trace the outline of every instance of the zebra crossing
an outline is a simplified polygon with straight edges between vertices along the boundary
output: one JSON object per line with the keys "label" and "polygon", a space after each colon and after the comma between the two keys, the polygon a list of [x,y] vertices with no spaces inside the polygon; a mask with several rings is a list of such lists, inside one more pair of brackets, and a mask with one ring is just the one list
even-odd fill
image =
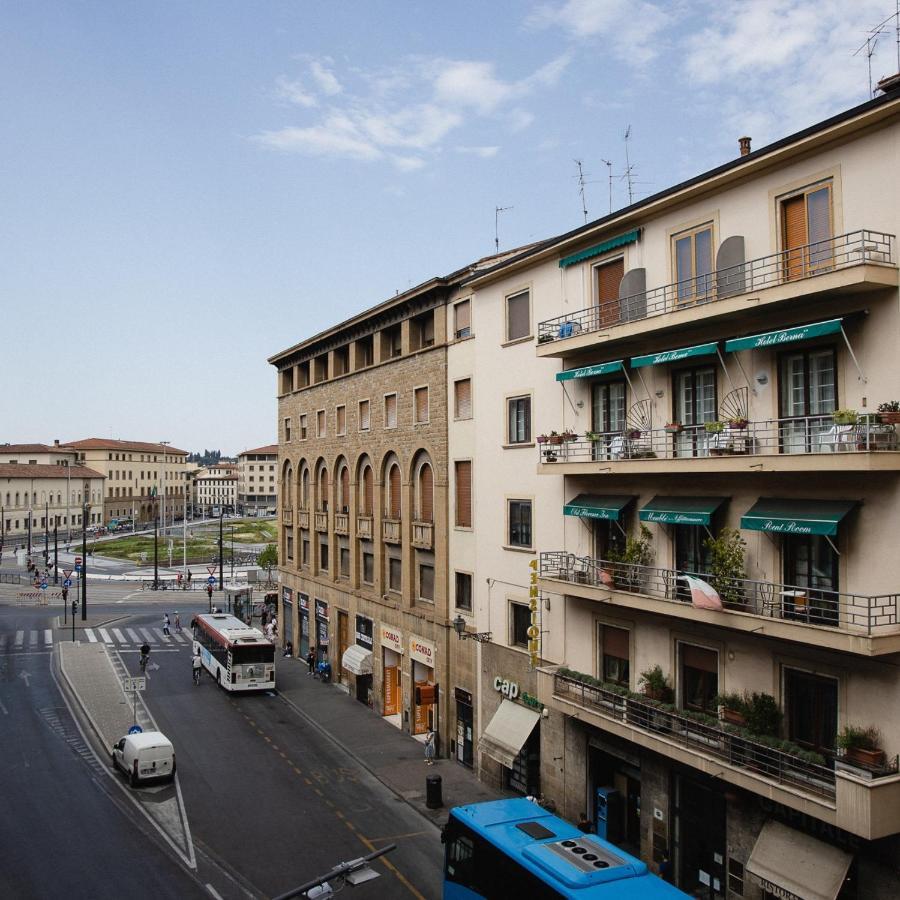
{"label": "zebra crossing", "polygon": [[[125,649],[137,648],[146,643],[152,647],[168,647],[176,650],[182,647],[190,647],[192,640],[189,632],[164,634],[162,628],[116,626],[118,627],[107,627],[86,628],[76,633],[76,639],[90,643],[100,643]],[[0,631],[0,655],[10,652],[46,652],[52,650],[54,642],[53,628],[37,628],[35,629],[22,629],[6,633]],[[70,631],[63,629],[59,639],[69,640]]]}

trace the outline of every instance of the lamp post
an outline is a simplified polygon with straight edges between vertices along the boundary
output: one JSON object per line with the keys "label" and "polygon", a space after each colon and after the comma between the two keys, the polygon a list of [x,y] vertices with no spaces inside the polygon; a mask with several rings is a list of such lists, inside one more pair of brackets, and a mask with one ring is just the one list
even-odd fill
{"label": "lamp post", "polygon": [[[81,617],[84,622],[86,620],[87,584],[87,518],[89,514],[89,503],[84,503],[82,507],[82,561],[81,584]],[[74,640],[74,610],[73,612],[73,642]],[[87,489],[83,494],[87,498]]]}
{"label": "lamp post", "polygon": [[158,532],[159,518],[157,514],[154,519],[154,572],[153,589],[158,591]]}
{"label": "lamp post", "polygon": [[224,513],[220,513],[219,532],[219,591],[224,590],[223,579],[223,533]]}
{"label": "lamp post", "polygon": [[466,631],[466,623],[462,616],[458,616],[452,622],[453,627],[457,635],[459,640],[472,639],[479,643],[486,643],[492,641],[492,632],[479,633]]}
{"label": "lamp post", "polygon": [[53,575],[54,585],[58,584],[58,522],[54,522],[54,560]]}
{"label": "lamp post", "polygon": [[45,569],[49,563],[49,503],[45,503],[45,533],[44,562]]}

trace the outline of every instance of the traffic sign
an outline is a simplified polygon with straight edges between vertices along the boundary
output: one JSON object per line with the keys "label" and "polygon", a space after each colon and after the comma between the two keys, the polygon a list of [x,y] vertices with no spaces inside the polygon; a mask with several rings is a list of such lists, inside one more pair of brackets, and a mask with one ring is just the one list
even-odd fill
{"label": "traffic sign", "polygon": [[71,575],[73,570],[63,568],[63,572],[64,578],[68,579]]}
{"label": "traffic sign", "polygon": [[207,580],[207,584],[212,585],[216,584],[216,578],[210,575]]}
{"label": "traffic sign", "polygon": [[42,580],[40,587],[42,590],[46,590],[48,586],[48,584],[46,580]]}
{"label": "traffic sign", "polygon": [[216,569],[216,565],[211,565],[213,566],[208,566],[206,567],[209,574],[209,575],[213,575],[215,573]]}
{"label": "traffic sign", "polygon": [[138,676],[136,677],[128,677],[123,679],[123,689],[126,693],[131,692],[141,692],[145,690],[146,686],[146,676]]}
{"label": "traffic sign", "polygon": [[70,588],[72,583],[70,578],[66,577],[63,582],[63,587],[66,588]]}
{"label": "traffic sign", "polygon": [[82,555],[81,557],[80,555],[75,557],[75,565],[78,566],[82,564],[83,560]]}
{"label": "traffic sign", "polygon": [[134,724],[128,730],[128,734],[135,734],[142,733],[143,729],[140,725]]}

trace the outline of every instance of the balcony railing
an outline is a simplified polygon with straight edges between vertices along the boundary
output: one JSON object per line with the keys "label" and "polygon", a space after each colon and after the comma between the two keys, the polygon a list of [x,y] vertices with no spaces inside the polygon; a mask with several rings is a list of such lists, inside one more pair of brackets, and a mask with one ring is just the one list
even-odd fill
{"label": "balcony railing", "polygon": [[421,549],[433,549],[433,522],[412,521],[412,542],[413,546]]}
{"label": "balcony railing", "polygon": [[705,724],[647,701],[637,699],[557,673],[554,677],[554,695],[595,713],[601,717],[625,724],[629,727],[663,738],[700,755],[718,760],[740,770],[829,800],[835,797],[835,774],[832,768],[811,762],[788,752],[776,749],[749,736],[724,727]]}
{"label": "balcony railing", "polygon": [[339,513],[335,511],[334,518],[334,530],[336,534],[346,535],[349,534],[349,515],[343,512]]}
{"label": "balcony railing", "polygon": [[373,518],[371,515],[359,515],[357,518],[357,538],[370,539],[372,538]]}
{"label": "balcony railing", "polygon": [[[694,576],[709,582],[721,596],[724,610],[816,626],[823,626],[871,635],[888,632],[900,623],[900,594],[860,595],[838,592],[814,586],[790,585],[747,579],[728,579],[723,583],[708,574],[699,573]],[[543,578],[556,579],[607,590],[621,591],[690,606],[693,599],[684,577],[687,573],[677,570],[630,564],[573,555],[562,550],[540,553],[540,573]]]}
{"label": "balcony railing", "polygon": [[290,508],[282,508],[282,524],[289,526],[293,524],[293,510]]}
{"label": "balcony railing", "polygon": [[310,522],[309,509],[298,509],[298,526],[302,529],[309,529]]}
{"label": "balcony railing", "polygon": [[327,532],[328,528],[328,515],[327,511],[316,511],[314,514],[314,527],[317,532]]}
{"label": "balcony railing", "polygon": [[733,455],[781,455],[863,453],[878,451],[900,451],[896,425],[879,423],[876,416],[862,417],[858,423],[851,425],[836,425],[831,414],[819,416],[781,418],[747,422],[744,428],[722,423],[720,431],[707,431],[706,425],[681,426],[657,429],[592,433],[592,439],[573,440],[555,444],[539,444],[540,461],[545,463],[566,462],[598,462],[647,459],[686,459]]}
{"label": "balcony railing", "polygon": [[401,542],[401,523],[399,519],[382,519],[382,538],[384,542],[398,544]]}
{"label": "balcony railing", "polygon": [[868,230],[859,230],[815,243],[783,251],[699,276],[600,304],[579,312],[560,316],[540,323],[538,329],[538,344],[545,343],[607,329],[622,324],[714,302],[778,285],[823,275],[837,270],[865,264],[895,265],[894,250],[895,235]]}

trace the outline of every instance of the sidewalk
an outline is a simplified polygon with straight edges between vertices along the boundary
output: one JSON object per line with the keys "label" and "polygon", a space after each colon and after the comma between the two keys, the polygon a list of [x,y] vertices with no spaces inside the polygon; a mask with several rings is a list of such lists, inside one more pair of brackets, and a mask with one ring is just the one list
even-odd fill
{"label": "sidewalk", "polygon": [[[423,744],[384,720],[342,688],[333,684],[324,684],[308,676],[306,662],[278,655],[276,661],[277,672],[276,681],[279,692],[312,725],[331,738],[380,781],[437,826],[445,823],[450,807],[509,796],[479,781],[473,771],[446,757],[447,748],[440,748],[445,758],[437,759],[432,767],[425,765]],[[443,808],[432,810],[424,805],[427,775],[440,775],[442,780]]]}

